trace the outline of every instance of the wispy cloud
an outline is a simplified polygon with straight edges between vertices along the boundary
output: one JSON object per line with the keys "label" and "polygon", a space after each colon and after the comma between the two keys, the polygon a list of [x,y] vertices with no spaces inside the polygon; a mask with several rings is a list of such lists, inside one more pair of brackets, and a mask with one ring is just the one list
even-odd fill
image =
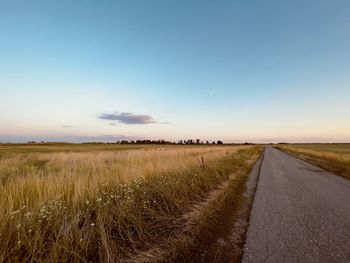
{"label": "wispy cloud", "polygon": [[72,128],[72,126],[68,125],[62,125],[59,127],[66,128]]}
{"label": "wispy cloud", "polygon": [[159,124],[168,124],[168,122],[159,122],[155,120],[149,115],[145,115],[129,113],[122,112],[120,113],[116,112],[111,114],[105,113],[101,114],[98,118],[105,120],[112,121],[117,121],[121,123],[128,124],[143,124],[141,125],[148,124],[156,123]]}

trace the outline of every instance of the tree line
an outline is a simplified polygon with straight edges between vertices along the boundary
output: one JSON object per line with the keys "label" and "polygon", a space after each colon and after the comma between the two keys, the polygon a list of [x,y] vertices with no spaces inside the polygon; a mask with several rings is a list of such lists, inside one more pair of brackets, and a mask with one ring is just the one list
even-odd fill
{"label": "tree line", "polygon": [[159,140],[124,140],[116,141],[117,144],[169,144],[188,145],[193,145],[198,144],[196,145],[203,144],[218,144],[220,145],[225,144],[220,140],[209,142],[208,140],[204,141],[203,141],[199,139],[194,140],[192,139],[184,140],[180,140],[177,142],[173,142],[161,139]]}
{"label": "tree line", "polygon": [[[205,145],[203,144],[210,145],[210,144],[217,145],[224,145],[223,141],[219,140],[215,141],[207,141],[209,140],[204,141],[199,139],[196,139],[180,140],[176,142],[172,141],[168,141],[163,139],[154,140],[144,139],[142,140],[118,140],[114,142],[102,142],[98,141],[84,142],[81,144],[165,144],[186,145]],[[60,143],[58,144],[70,144],[66,142],[56,142],[34,141],[28,141],[27,144],[45,144],[49,143],[54,144]],[[0,141],[0,144],[11,144],[10,142],[6,143],[4,143]],[[247,144],[251,144],[249,143],[244,143]]]}

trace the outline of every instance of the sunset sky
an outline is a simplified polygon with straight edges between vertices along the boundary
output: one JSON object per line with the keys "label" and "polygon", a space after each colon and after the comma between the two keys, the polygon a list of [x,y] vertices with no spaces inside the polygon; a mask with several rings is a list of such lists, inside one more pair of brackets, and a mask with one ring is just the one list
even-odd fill
{"label": "sunset sky", "polygon": [[259,142],[271,141],[350,142],[350,1],[346,0],[232,1],[128,0],[124,1],[31,1],[0,1],[0,142],[19,142],[28,140],[63,141],[79,142],[93,140],[111,141],[124,138],[137,139],[185,139],[222,140],[226,142],[254,141]]}

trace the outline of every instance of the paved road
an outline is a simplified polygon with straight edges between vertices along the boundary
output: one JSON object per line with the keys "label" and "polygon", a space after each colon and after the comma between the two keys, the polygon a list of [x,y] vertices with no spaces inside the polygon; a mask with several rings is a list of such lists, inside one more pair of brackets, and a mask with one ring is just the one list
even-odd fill
{"label": "paved road", "polygon": [[305,262],[309,263],[316,262],[350,262],[350,180],[331,174],[271,147],[266,147],[264,160],[262,164],[260,176],[253,205],[242,262],[246,263],[251,262]]}

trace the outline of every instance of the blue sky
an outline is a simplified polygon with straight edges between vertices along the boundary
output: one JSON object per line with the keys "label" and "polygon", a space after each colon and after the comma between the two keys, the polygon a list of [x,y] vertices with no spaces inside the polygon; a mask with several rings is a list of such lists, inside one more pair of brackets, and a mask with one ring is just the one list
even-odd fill
{"label": "blue sky", "polygon": [[108,140],[118,138],[161,138],[173,140],[190,138],[219,139],[226,141],[350,141],[350,1],[307,0],[279,1],[132,1],[6,1],[0,0],[0,141],[18,141],[31,139],[81,141],[95,139]]}

